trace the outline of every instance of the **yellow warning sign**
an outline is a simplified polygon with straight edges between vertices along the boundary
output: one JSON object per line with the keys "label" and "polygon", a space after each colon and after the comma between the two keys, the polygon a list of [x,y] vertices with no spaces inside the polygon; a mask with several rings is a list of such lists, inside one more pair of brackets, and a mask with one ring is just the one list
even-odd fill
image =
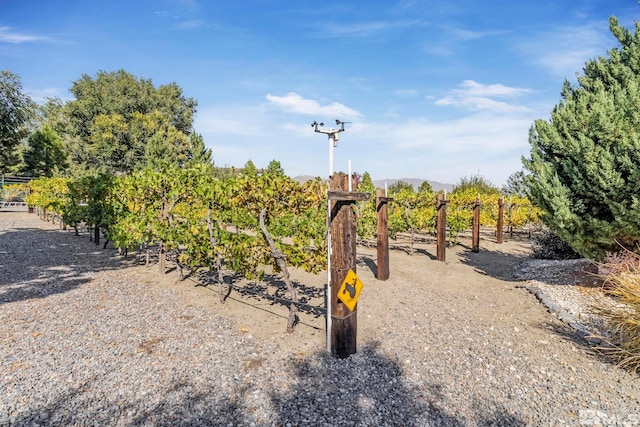
{"label": "yellow warning sign", "polygon": [[363,284],[352,269],[350,269],[347,274],[338,292],[338,297],[352,312],[356,305],[358,298],[363,287]]}

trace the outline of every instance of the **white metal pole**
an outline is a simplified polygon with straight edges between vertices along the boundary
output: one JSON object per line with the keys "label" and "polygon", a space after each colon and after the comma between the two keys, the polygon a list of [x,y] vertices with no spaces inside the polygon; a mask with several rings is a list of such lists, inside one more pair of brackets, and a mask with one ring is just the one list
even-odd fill
{"label": "white metal pole", "polygon": [[329,169],[328,186],[327,223],[327,302],[327,307],[326,314],[327,312],[326,328],[327,352],[332,353],[331,341],[332,321],[332,294],[331,271],[331,255],[332,251],[331,238],[331,202],[329,196],[329,192],[331,189],[330,184],[330,180],[333,174],[333,153],[334,143],[333,134],[328,134],[329,144]]}
{"label": "white metal pole", "polygon": [[333,159],[334,155],[333,156],[334,146],[334,134],[330,133],[329,136],[329,177],[330,179],[334,172],[334,163]]}
{"label": "white metal pole", "polygon": [[352,179],[351,164],[351,160],[348,160],[348,191],[352,191]]}

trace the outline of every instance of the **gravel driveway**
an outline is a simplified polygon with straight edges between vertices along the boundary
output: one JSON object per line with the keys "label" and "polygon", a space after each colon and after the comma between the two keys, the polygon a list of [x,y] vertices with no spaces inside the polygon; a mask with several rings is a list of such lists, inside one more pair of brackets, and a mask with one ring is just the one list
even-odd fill
{"label": "gravel driveway", "polygon": [[507,255],[494,251],[495,257],[504,257],[503,268],[494,274],[482,265],[491,253],[467,256],[466,262],[450,261],[444,264],[421,257],[392,252],[392,280],[378,283],[362,268],[365,283],[359,316],[359,353],[344,360],[332,360],[323,350],[322,332],[309,341],[307,328],[266,337],[243,333],[236,320],[216,303],[192,303],[194,290],[179,286],[159,286],[145,274],[146,267],[132,266],[112,249],[103,250],[81,237],[23,212],[0,212],[0,426],[56,425],[141,426],[213,425],[218,426],[475,426],[640,425],[640,382],[638,376],[621,370],[599,356],[542,308],[535,298],[507,278]]}

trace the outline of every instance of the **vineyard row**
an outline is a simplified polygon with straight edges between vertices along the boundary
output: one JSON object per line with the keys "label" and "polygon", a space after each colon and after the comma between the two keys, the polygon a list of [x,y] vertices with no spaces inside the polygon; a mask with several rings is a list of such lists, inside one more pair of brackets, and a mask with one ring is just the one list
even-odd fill
{"label": "vineyard row", "polygon": [[[150,245],[158,246],[160,271],[166,271],[166,252],[175,251],[178,264],[193,271],[205,269],[216,275],[220,284],[224,283],[223,271],[229,270],[251,279],[262,279],[266,265],[286,275],[287,266],[315,273],[326,269],[327,259],[326,237],[327,231],[327,185],[320,178],[301,184],[283,175],[273,174],[248,174],[220,179],[212,176],[210,168],[204,166],[160,171],[146,169],[124,176],[99,175],[80,178],[40,178],[29,183],[29,193],[26,198],[29,205],[60,215],[65,224],[73,226],[83,223],[94,230],[96,245],[102,232],[117,248],[127,249]],[[391,237],[399,232],[414,231],[435,232],[436,218],[435,194],[428,192],[413,192],[402,190],[394,195],[389,207],[388,230]],[[471,226],[472,207],[479,196],[482,204],[481,225],[495,227],[498,214],[498,196],[464,192],[449,194],[447,221],[450,237]],[[353,205],[357,221],[357,231],[360,239],[374,239],[377,231],[375,189],[361,185],[356,191],[372,193],[371,200],[358,202]],[[539,212],[528,200],[515,197],[506,203],[508,222],[516,228],[537,220]]]}

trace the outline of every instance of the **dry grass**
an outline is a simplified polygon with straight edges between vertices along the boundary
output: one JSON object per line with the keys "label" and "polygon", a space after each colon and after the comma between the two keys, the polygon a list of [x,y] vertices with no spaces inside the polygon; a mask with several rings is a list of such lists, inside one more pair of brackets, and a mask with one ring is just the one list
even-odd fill
{"label": "dry grass", "polygon": [[609,346],[604,349],[607,353],[616,358],[620,365],[635,372],[640,372],[640,255],[628,251],[623,255],[609,259],[603,268],[607,271],[604,284],[606,293],[615,299],[615,304],[601,300],[595,308],[598,313],[602,315],[614,333],[613,339],[609,341]]}

